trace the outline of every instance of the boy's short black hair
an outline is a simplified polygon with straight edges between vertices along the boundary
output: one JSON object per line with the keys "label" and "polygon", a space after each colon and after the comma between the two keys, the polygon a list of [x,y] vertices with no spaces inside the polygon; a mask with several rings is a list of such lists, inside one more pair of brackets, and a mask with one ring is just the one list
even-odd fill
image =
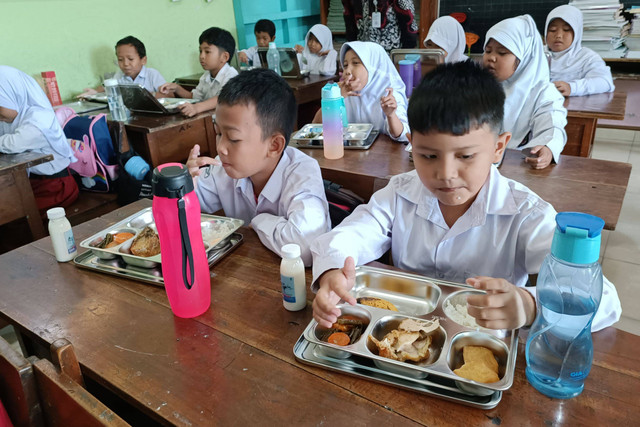
{"label": "boy's short black hair", "polygon": [[254,34],[256,34],[260,32],[267,32],[272,39],[275,36],[276,30],[275,24],[270,20],[266,19],[262,19],[258,21],[257,21],[254,27]]}
{"label": "boy's short black hair", "polygon": [[230,62],[234,55],[235,51],[235,41],[231,33],[226,30],[216,27],[212,27],[202,32],[199,38],[199,44],[206,43],[210,45],[214,45],[218,48],[229,53],[229,60],[226,62]]}
{"label": "boy's short black hair", "polygon": [[137,38],[133,36],[127,36],[117,42],[115,47],[117,51],[118,46],[127,45],[133,45],[139,55],[140,59],[146,57],[146,49],[144,44]]}
{"label": "boy's short black hair", "polygon": [[293,91],[287,82],[272,70],[260,68],[242,72],[227,82],[222,89],[218,97],[218,104],[232,106],[240,104],[248,106],[254,104],[259,124],[262,130],[262,139],[267,138],[275,133],[281,133],[285,138],[287,146],[296,121],[297,105]]}
{"label": "boy's short black hair", "polygon": [[408,121],[411,132],[418,132],[423,134],[434,131],[456,135],[463,135],[486,124],[497,133],[501,132],[504,113],[505,94],[501,85],[489,71],[474,61],[469,60],[452,64],[444,64],[439,66],[424,77],[418,87],[414,89],[408,107]]}

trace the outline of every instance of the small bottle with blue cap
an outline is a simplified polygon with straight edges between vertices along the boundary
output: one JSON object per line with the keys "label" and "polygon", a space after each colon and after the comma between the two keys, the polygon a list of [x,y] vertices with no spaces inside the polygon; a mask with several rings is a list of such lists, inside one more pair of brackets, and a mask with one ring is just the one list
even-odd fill
{"label": "small bottle with blue cap", "polygon": [[553,239],[550,253],[545,259],[539,272],[537,284],[537,316],[529,332],[525,350],[527,380],[541,393],[554,398],[571,398],[580,394],[584,387],[584,382],[591,369],[593,354],[593,346],[591,334],[591,324],[601,301],[603,290],[603,279],[601,267],[598,261],[602,231],[604,223],[603,219],[588,214],[573,212],[563,212],[556,215],[557,225]]}

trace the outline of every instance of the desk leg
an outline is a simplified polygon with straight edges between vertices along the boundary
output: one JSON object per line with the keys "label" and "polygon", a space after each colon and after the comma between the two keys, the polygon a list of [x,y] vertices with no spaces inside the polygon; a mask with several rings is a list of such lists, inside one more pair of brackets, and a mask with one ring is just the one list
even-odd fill
{"label": "desk leg", "polygon": [[209,150],[209,156],[213,158],[217,157],[216,139],[216,135],[215,130],[213,125],[213,121],[211,117],[203,117],[204,122],[206,134],[206,139]]}
{"label": "desk leg", "polygon": [[568,116],[565,129],[567,136],[567,143],[561,154],[585,157],[590,157],[596,129],[597,119],[595,118],[588,118]]}
{"label": "desk leg", "polygon": [[30,230],[34,240],[40,239],[46,236],[46,235],[42,221],[29,180],[26,170],[13,170],[13,177],[17,188],[20,195]]}

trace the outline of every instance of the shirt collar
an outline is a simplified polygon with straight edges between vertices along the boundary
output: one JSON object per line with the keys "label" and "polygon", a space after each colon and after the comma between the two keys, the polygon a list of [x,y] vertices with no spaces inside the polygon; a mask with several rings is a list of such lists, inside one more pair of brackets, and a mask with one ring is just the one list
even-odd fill
{"label": "shirt collar", "polygon": [[212,77],[210,72],[206,72],[206,79],[208,83],[218,82],[219,84],[223,84],[223,79],[225,75],[230,67],[229,63],[225,63],[225,64],[218,72],[215,77]]}

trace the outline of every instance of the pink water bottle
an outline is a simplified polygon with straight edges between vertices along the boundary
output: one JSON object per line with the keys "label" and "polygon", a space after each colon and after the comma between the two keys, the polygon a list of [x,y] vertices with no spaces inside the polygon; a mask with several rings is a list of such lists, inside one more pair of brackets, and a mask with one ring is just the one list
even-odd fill
{"label": "pink water bottle", "polygon": [[194,190],[193,181],[185,165],[177,163],[167,163],[154,168],[152,182],[154,195],[152,209],[160,241],[162,270],[166,290],[172,311],[177,316],[185,318],[195,317],[205,312],[210,305],[211,295],[210,274],[201,231],[201,212],[199,202]]}

